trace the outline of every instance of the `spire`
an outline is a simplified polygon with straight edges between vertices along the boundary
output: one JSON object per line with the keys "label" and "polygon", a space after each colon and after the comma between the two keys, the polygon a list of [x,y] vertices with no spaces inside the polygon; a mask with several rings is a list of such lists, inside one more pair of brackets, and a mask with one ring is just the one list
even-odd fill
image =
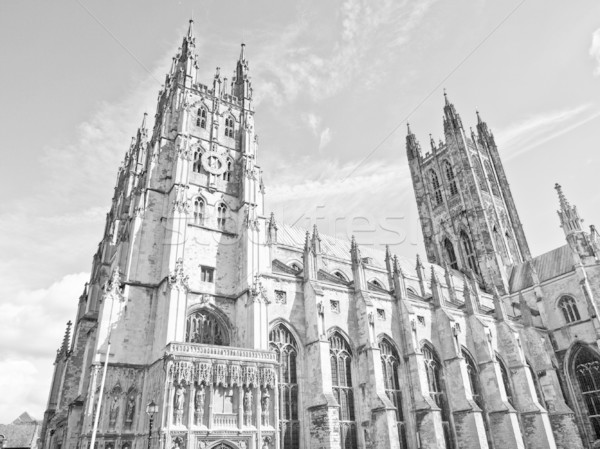
{"label": "spire", "polygon": [[63,355],[67,355],[70,349],[71,331],[72,322],[68,320],[67,324],[61,347],[60,352]]}
{"label": "spire", "polygon": [[321,241],[316,223],[313,227],[313,232],[311,240],[312,245],[314,253],[316,254],[320,254],[321,252]]}
{"label": "spire", "polygon": [[352,262],[355,263],[361,263],[362,261],[361,257],[360,250],[356,241],[354,235],[352,235],[351,242],[351,254]]}
{"label": "spire", "polygon": [[470,281],[467,276],[464,276],[463,289],[463,294],[465,306],[468,315],[473,315],[479,313],[479,305],[478,298],[475,291],[473,289]]}
{"label": "spire", "polygon": [[437,150],[435,142],[432,136],[432,134],[429,134],[430,140],[431,149],[435,152]]}
{"label": "spire", "polygon": [[455,132],[463,129],[462,121],[459,115],[456,111],[455,107],[449,100],[446,92],[444,89],[444,99],[445,103],[444,110],[444,129],[445,133],[450,132]]}
{"label": "spire", "polygon": [[442,286],[435,270],[435,266],[431,264],[431,289],[433,298],[433,302],[435,307],[440,307],[444,305],[444,301],[443,292]]}
{"label": "spire", "polygon": [[193,22],[194,24],[193,18],[190,18],[188,27],[187,36],[188,39],[193,39]]}
{"label": "spire", "polygon": [[267,244],[276,244],[277,242],[277,233],[278,227],[276,222],[274,213],[272,211],[271,213],[267,227]]}
{"label": "spire", "polygon": [[305,237],[305,241],[304,250],[306,252],[310,251],[311,247],[310,242],[310,235],[309,231],[306,231]]}
{"label": "spire", "polygon": [[148,116],[147,112],[144,112],[143,117],[143,119],[141,124],[140,129],[146,129],[147,125],[147,116]]}
{"label": "spire", "polygon": [[193,50],[195,47],[195,39],[193,31],[193,19],[190,18],[187,32],[185,38],[184,36],[183,42],[181,48],[181,60],[183,60],[194,57]]}
{"label": "spire", "polygon": [[415,135],[411,131],[410,125],[407,121],[407,126],[406,147],[408,159],[410,161],[416,158],[421,158],[421,151],[420,146],[417,140]]}
{"label": "spire", "polygon": [[235,73],[232,81],[233,85],[232,95],[241,100],[246,98],[250,100],[252,91],[249,74],[249,64],[246,58],[245,49],[245,44],[241,43],[240,55],[236,65]]}
{"label": "spire", "polygon": [[560,210],[557,211],[563,230],[566,236],[582,231],[581,224],[582,220],[579,216],[576,206],[571,206],[564,194],[560,185],[556,182],[555,187],[558,194],[560,206]]}

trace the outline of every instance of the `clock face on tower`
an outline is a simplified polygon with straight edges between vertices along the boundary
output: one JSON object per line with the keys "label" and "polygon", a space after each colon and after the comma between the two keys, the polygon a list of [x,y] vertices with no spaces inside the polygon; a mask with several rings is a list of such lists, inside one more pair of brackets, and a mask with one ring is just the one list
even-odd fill
{"label": "clock face on tower", "polygon": [[201,157],[202,165],[207,172],[217,176],[223,174],[226,169],[226,164],[225,160],[223,156],[213,151],[205,152]]}

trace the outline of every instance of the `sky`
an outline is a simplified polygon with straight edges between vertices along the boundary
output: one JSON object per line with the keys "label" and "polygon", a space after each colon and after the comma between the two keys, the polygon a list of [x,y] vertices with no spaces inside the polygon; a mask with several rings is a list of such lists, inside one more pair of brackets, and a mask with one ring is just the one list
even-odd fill
{"label": "sky", "polygon": [[209,84],[217,66],[230,77],[244,41],[254,89],[260,164],[264,172],[267,212],[274,211],[278,220],[307,227],[316,221],[322,234],[355,235],[361,245],[391,244],[395,253],[410,257],[424,252],[404,147],[407,120],[425,149],[431,133],[436,141],[442,137],[443,88],[457,108],[466,127],[475,126],[477,108],[494,133],[533,254],[538,255],[565,243],[558,221],[555,182],[561,183],[569,201],[577,205],[586,225],[600,222],[600,191],[597,186],[600,109],[600,3],[594,0],[563,2],[555,0],[453,0],[378,0],[299,0],[292,2],[259,0],[103,1],[81,0],[34,1],[6,0],[0,1],[0,50],[4,69],[0,71],[0,139],[5,157],[0,167],[0,186],[4,195],[0,205],[0,279],[4,291],[0,303],[0,423],[10,422],[25,410],[41,420],[47,401],[55,353],[61,341],[66,321],[73,318],[108,213],[118,166],[145,112],[154,115],[158,90],[193,15],[203,84]]}

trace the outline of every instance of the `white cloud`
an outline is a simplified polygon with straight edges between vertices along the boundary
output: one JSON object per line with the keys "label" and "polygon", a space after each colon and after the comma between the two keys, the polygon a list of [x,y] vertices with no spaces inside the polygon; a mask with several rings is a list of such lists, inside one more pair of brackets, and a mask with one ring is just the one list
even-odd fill
{"label": "white cloud", "polygon": [[313,135],[318,136],[319,134],[319,130],[322,118],[314,113],[310,112],[303,115],[303,119],[307,124]]}
{"label": "white cloud", "polygon": [[594,69],[594,76],[600,76],[600,29],[597,29],[592,35],[592,43],[589,52],[590,56],[595,60],[596,66]]}
{"label": "white cloud", "polygon": [[330,128],[327,128],[322,131],[320,135],[319,146],[319,150],[323,149],[326,146],[330,143],[332,137]]}
{"label": "white cloud", "polygon": [[69,274],[46,288],[19,291],[11,298],[11,302],[0,303],[0,315],[4,321],[0,329],[0,398],[0,422],[11,422],[22,412],[26,410],[40,420],[47,401],[53,367],[53,357],[60,345],[64,334],[66,322],[74,319],[79,297],[83,290],[85,282],[89,280],[89,273]]}
{"label": "white cloud", "polygon": [[505,160],[510,160],[578,127],[600,116],[600,109],[589,104],[579,106],[558,111],[544,113],[529,117],[513,124],[497,133],[497,141],[502,148]]}

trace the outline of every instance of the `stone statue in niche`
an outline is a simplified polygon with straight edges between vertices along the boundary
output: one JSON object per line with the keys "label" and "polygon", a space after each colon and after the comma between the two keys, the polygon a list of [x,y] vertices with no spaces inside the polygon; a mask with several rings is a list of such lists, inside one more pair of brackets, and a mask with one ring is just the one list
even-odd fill
{"label": "stone statue in niche", "polygon": [[268,389],[269,388],[265,388],[263,393],[261,402],[262,412],[262,424],[263,426],[267,426],[269,425],[270,417],[270,395]]}
{"label": "stone statue in niche", "polygon": [[251,388],[247,388],[245,391],[243,401],[244,415],[245,425],[252,425],[252,410],[253,396]]}
{"label": "stone statue in niche", "polygon": [[134,394],[130,394],[127,399],[126,409],[125,414],[125,422],[129,428],[131,425],[132,424],[135,411],[135,398]]}
{"label": "stone statue in niche", "polygon": [[196,422],[199,426],[203,424],[204,409],[205,401],[205,389],[203,384],[197,386],[195,396],[195,414]]}
{"label": "stone statue in niche", "polygon": [[109,427],[110,429],[114,429],[116,427],[116,423],[118,418],[119,410],[119,400],[118,396],[115,395],[111,404],[109,412]]}
{"label": "stone statue in niche", "polygon": [[263,442],[262,448],[260,449],[269,449],[271,448],[271,444],[272,440],[271,437],[267,436],[268,437],[264,437]]}
{"label": "stone statue in niche", "polygon": [[176,387],[174,404],[175,424],[177,425],[181,425],[183,420],[183,415],[185,400],[185,388],[181,384]]}

